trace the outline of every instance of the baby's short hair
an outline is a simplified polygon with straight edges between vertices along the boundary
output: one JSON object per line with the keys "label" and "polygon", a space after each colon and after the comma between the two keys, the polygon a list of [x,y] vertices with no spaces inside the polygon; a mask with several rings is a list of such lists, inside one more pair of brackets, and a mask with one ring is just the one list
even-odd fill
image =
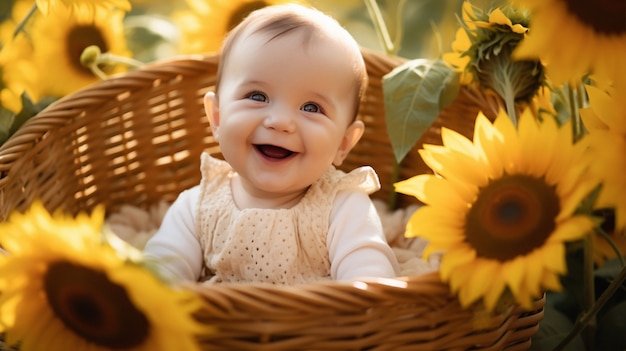
{"label": "baby's short hair", "polygon": [[225,39],[220,51],[221,61],[217,70],[215,87],[217,93],[221,81],[224,67],[230,53],[238,40],[246,34],[257,33],[266,33],[270,35],[269,41],[287,34],[295,30],[303,30],[306,35],[303,45],[307,45],[312,36],[316,33],[326,33],[332,37],[341,39],[349,49],[353,50],[356,58],[354,68],[356,92],[355,97],[355,116],[357,115],[360,104],[368,84],[368,77],[364,61],[361,54],[359,45],[346,29],[342,27],[338,21],[316,9],[295,4],[283,4],[265,7],[251,12],[246,18],[230,31]]}

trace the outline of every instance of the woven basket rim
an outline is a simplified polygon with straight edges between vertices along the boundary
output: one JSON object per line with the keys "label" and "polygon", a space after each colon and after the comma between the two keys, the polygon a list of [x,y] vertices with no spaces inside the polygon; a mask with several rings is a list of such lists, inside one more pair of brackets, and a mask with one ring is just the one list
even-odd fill
{"label": "woven basket rim", "polygon": [[[122,137],[127,134],[133,138],[146,137],[141,130],[129,129],[145,123],[144,129],[174,128],[184,123],[185,113],[178,104],[196,103],[200,95],[195,85],[181,87],[181,82],[205,78],[207,67],[214,69],[219,59],[217,54],[182,55],[153,62],[137,70],[119,74],[57,100],[42,112],[25,123],[0,149],[0,211],[19,209],[29,204],[35,195],[47,198],[46,206],[56,210],[65,206],[71,210],[91,209],[101,198],[110,201],[150,201],[134,194],[120,199],[118,189],[152,189],[155,198],[161,198],[163,192],[177,192],[144,182],[148,170],[132,168],[142,162],[157,168],[152,176],[171,175],[179,180],[198,170],[186,163],[171,169],[157,162],[137,149],[124,149],[130,142]],[[394,345],[402,345],[407,339],[414,343],[411,349],[419,342],[432,348],[460,349],[471,347],[486,350],[506,349],[517,350],[527,348],[543,315],[545,296],[537,300],[531,311],[523,311],[517,305],[497,315],[498,326],[481,332],[472,329],[468,316],[472,310],[462,308],[447,284],[441,280],[440,270],[428,273],[391,278],[371,278],[348,281],[331,280],[290,286],[261,283],[238,283],[214,285],[191,283],[182,286],[201,295],[212,307],[198,316],[207,323],[222,323],[229,331],[221,336],[203,336],[203,340],[219,349],[281,350],[300,349],[294,344],[301,343],[306,350],[317,341],[313,335],[293,335],[298,327],[307,328],[313,322],[328,323],[314,326],[317,333],[340,320],[348,329],[335,328],[332,334],[346,333],[341,337],[319,343],[337,349],[390,349],[381,343],[393,341]],[[362,48],[371,77],[369,90],[380,95],[368,96],[371,106],[366,106],[365,117],[381,113],[381,76],[407,60]],[[150,151],[163,147],[166,155],[181,143],[169,129],[163,139],[161,134]],[[372,334],[378,322],[384,319],[399,335]],[[381,130],[369,130],[375,136],[364,146],[375,148],[381,143],[387,143]],[[333,320],[306,321],[307,313],[328,314],[329,309],[334,311]],[[134,115],[136,109],[144,108],[146,114],[161,109],[167,110],[149,117]],[[367,335],[353,342],[355,328],[362,328]],[[111,159],[121,159],[111,168],[101,172],[97,166],[108,167]],[[100,177],[110,177],[95,185],[90,182]],[[298,326],[291,317],[295,310],[299,316]],[[67,187],[79,185],[81,189],[64,192]],[[111,145],[123,151],[105,149],[109,154],[101,150]],[[83,166],[83,158],[93,163]],[[92,188],[100,190],[96,199]],[[260,322],[259,310],[266,314]],[[91,151],[104,153],[91,157]],[[0,221],[7,218],[4,213],[0,213]],[[154,158],[160,160],[164,154],[157,154]],[[187,183],[175,184],[183,189]],[[254,323],[254,330],[245,330]],[[171,92],[170,88],[186,92]],[[170,95],[178,101],[171,102]],[[429,320],[422,317],[426,312]]]}

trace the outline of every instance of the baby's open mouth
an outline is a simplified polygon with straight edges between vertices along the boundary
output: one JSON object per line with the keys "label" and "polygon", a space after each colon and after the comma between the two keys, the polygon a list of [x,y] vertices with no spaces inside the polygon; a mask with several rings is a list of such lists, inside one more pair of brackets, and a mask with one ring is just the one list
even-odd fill
{"label": "baby's open mouth", "polygon": [[266,157],[274,159],[284,159],[289,157],[295,154],[295,152],[289,150],[281,147],[267,144],[261,144],[259,145],[255,145],[256,149],[263,155]]}

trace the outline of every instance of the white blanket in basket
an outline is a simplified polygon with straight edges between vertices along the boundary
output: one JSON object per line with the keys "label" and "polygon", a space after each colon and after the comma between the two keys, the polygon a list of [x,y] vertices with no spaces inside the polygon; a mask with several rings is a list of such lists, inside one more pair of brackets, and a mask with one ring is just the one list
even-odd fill
{"label": "white blanket in basket", "polygon": [[[379,200],[373,200],[379,214],[387,240],[396,254],[401,268],[400,276],[409,276],[427,273],[439,269],[439,255],[432,255],[428,262],[420,257],[426,244],[426,240],[419,238],[408,239],[403,236],[406,224],[411,215],[418,207],[412,206],[399,210],[390,211],[385,203]],[[122,206],[119,212],[111,214],[106,221],[111,230],[124,240],[141,250],[147,241],[157,230],[169,206],[167,202],[161,202],[155,206],[145,210],[129,205]]]}

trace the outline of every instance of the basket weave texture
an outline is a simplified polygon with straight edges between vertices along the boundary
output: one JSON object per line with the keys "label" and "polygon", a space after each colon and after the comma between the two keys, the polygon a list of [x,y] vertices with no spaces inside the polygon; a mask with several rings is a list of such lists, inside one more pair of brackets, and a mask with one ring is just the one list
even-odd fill
{"label": "basket weave texture", "polygon": [[[141,69],[116,76],[81,90],[58,101],[30,120],[0,148],[0,221],[4,221],[13,210],[24,211],[37,198],[51,211],[60,210],[73,214],[93,209],[96,204],[104,204],[109,212],[116,212],[123,204],[147,208],[161,201],[173,201],[181,191],[197,184],[200,179],[200,154],[206,150],[219,156],[219,147],[213,138],[203,107],[203,95],[213,87],[219,57],[212,55],[178,57],[153,63]],[[208,302],[208,307],[197,315],[205,323],[218,326],[219,333],[200,337],[204,349],[227,350],[527,350],[543,316],[544,298],[537,301],[532,312],[513,307],[493,317],[491,327],[477,330],[472,324],[472,311],[462,309],[457,300],[435,272],[417,276],[350,282],[324,282],[293,286],[275,286],[263,284],[204,285],[191,284],[186,287],[197,292]],[[364,135],[341,168],[348,170],[364,165],[371,165],[381,178],[382,189],[372,196],[387,200],[394,196],[393,182],[428,171],[414,149],[397,167],[386,131],[381,78],[404,60],[362,49],[371,82],[360,110],[360,117],[367,126]],[[431,129],[417,144],[416,148],[425,142],[440,144],[439,127],[444,124],[469,135],[474,120],[455,118],[455,113],[443,113]],[[397,204],[402,207],[416,200],[398,194]],[[467,103],[464,108],[475,116],[476,105]],[[466,90],[458,96],[469,96]]]}

